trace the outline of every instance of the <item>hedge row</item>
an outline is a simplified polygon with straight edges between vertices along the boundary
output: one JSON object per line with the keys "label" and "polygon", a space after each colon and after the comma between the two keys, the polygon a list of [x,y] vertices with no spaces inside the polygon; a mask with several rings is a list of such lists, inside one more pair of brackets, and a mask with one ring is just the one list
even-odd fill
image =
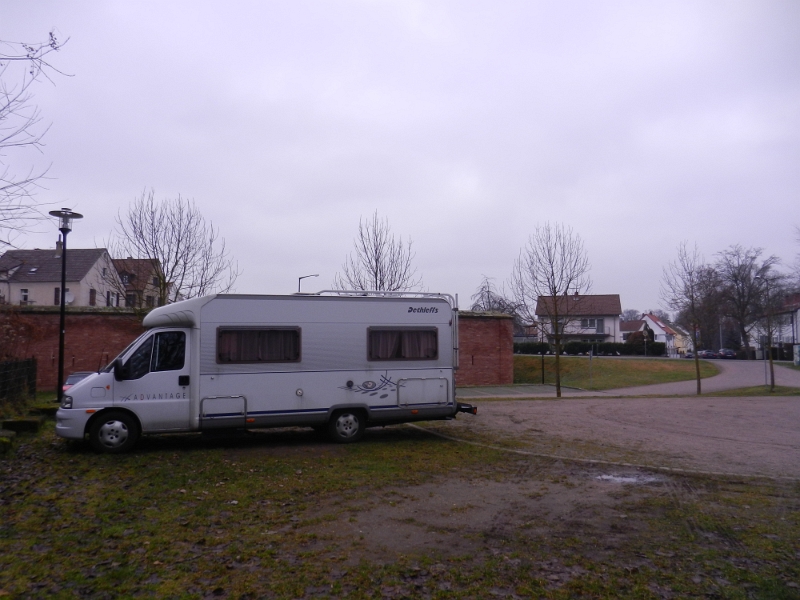
{"label": "hedge row", "polygon": [[[571,355],[588,354],[592,352],[596,355],[619,356],[645,355],[645,349],[643,344],[614,343],[608,342],[595,343],[572,341],[562,346],[562,354]],[[514,353],[521,354],[555,354],[554,347],[547,343],[538,342],[514,343]],[[651,342],[647,344],[646,351],[647,356],[664,356],[666,349],[666,344],[659,342]]]}

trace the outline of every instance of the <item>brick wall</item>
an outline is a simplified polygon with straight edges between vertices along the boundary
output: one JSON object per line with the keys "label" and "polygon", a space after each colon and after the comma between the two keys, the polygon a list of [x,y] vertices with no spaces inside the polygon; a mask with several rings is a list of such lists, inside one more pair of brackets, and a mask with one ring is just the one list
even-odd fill
{"label": "brick wall", "polygon": [[[64,369],[65,377],[73,371],[93,371],[109,362],[143,331],[140,318],[130,312],[111,312],[107,310],[86,308],[67,308],[65,324],[65,348]],[[0,312],[0,357],[31,358],[37,358],[37,389],[46,391],[55,390],[58,370],[59,314],[58,307],[49,308],[39,307],[4,307]]]}
{"label": "brick wall", "polygon": [[[459,317],[460,367],[456,375],[457,385],[496,385],[513,383],[513,324],[510,316],[488,313],[460,312]],[[93,371],[106,364],[144,331],[139,317],[130,312],[88,308],[68,308],[66,318],[65,355],[64,368],[65,376],[74,371]],[[58,336],[59,314],[58,307],[3,307],[0,311],[0,358],[36,358],[38,363],[37,388],[46,391],[55,390],[58,367]]]}
{"label": "brick wall", "polygon": [[513,383],[513,321],[511,316],[502,314],[488,313],[459,312],[459,334],[460,362],[456,377],[457,385],[505,385]]}

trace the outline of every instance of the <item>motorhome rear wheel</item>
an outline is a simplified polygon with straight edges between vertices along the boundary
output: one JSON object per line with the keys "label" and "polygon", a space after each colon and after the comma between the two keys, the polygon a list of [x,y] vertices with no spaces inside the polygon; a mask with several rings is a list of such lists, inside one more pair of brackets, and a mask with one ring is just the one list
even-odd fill
{"label": "motorhome rear wheel", "polygon": [[366,417],[358,411],[345,410],[334,414],[330,421],[328,430],[330,437],[334,442],[341,443],[351,443],[360,440],[364,433]]}

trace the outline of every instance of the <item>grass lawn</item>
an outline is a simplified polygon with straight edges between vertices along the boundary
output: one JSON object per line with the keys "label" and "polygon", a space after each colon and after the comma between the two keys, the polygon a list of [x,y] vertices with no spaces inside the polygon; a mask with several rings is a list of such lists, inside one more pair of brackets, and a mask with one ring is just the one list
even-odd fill
{"label": "grass lawn", "polygon": [[[596,489],[600,470],[517,455],[437,438],[409,426],[370,430],[362,444],[330,445],[301,430],[270,432],[213,441],[194,434],[145,438],[133,454],[118,456],[96,455],[83,444],[67,443],[55,437],[52,424],[43,433],[20,440],[14,453],[0,460],[0,597],[25,598],[343,598],[625,598],[798,598],[800,545],[800,485],[791,483],[671,476],[639,488],[619,486],[595,506],[582,491]],[[443,523],[421,528],[414,517],[386,517],[387,531],[416,527],[419,535],[451,537],[471,544],[469,553],[443,555],[443,549],[391,550],[399,534],[369,547],[366,512],[404,505]],[[493,486],[510,492],[531,484],[538,490],[505,507],[502,499],[482,530],[472,526],[486,506],[466,504],[449,486],[456,481],[465,491]],[[572,497],[576,507],[562,519],[549,518],[540,508]],[[448,513],[432,513],[432,503],[444,494]],[[420,487],[424,490],[416,504],[408,496]]]}
{"label": "grass lawn", "polygon": [[[695,379],[695,366],[693,360],[596,357],[592,358],[570,356],[561,358],[561,385],[591,390],[602,390],[670,382],[690,380]],[[514,355],[514,383],[525,383],[538,384],[542,383],[542,356]],[[551,385],[555,383],[555,356],[544,356],[544,382]],[[709,377],[718,374],[719,370],[713,363],[700,360],[701,378]]]}
{"label": "grass lawn", "polygon": [[756,386],[703,394],[703,396],[728,397],[771,396],[769,395],[780,396],[800,396],[800,388],[780,386],[776,385],[772,393],[768,385]]}

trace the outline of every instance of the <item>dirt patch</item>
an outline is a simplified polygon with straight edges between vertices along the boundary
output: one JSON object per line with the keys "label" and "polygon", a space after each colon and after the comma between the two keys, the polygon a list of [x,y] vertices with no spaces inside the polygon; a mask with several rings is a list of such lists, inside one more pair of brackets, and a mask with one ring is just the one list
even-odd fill
{"label": "dirt patch", "polygon": [[321,542],[350,546],[350,565],[365,559],[391,562],[403,555],[425,555],[440,560],[500,553],[509,542],[540,545],[573,535],[590,536],[604,539],[607,552],[625,542],[625,535],[639,533],[644,525],[629,517],[623,504],[662,493],[668,477],[632,469],[599,469],[578,467],[556,461],[513,458],[493,477],[451,478],[408,488],[386,488],[376,497],[331,511],[331,507],[316,507],[315,515],[321,510],[337,516],[313,530]]}

